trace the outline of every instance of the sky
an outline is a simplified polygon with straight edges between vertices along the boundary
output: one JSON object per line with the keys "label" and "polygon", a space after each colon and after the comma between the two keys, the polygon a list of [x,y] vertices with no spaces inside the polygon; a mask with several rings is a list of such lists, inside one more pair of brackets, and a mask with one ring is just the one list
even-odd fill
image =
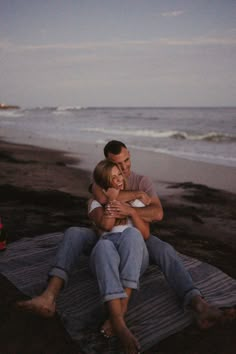
{"label": "sky", "polygon": [[22,107],[49,106],[130,106],[174,107],[185,106],[236,106],[236,0],[77,0],[0,0],[0,101],[9,104],[17,104]]}

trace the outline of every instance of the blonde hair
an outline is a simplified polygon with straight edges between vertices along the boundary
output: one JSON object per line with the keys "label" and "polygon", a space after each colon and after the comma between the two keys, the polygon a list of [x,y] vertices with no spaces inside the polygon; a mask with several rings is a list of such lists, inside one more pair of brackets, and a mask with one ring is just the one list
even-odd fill
{"label": "blonde hair", "polygon": [[[93,172],[93,178],[96,184],[102,188],[106,190],[111,187],[112,187],[112,171],[113,167],[117,167],[120,170],[119,166],[115,163],[109,160],[105,160],[107,159],[100,161],[96,166]],[[125,185],[126,187],[126,182],[124,178]]]}
{"label": "blonde hair", "polygon": [[[113,167],[117,167],[120,171],[120,169],[119,165],[109,160],[105,159],[105,160],[100,161],[96,166],[93,172],[93,178],[96,184],[102,188],[102,189],[106,190],[111,187],[112,187],[112,171]],[[127,217],[125,217],[120,219],[116,219],[115,224],[116,225],[123,224],[127,222]],[[126,184],[126,180],[123,175],[124,181],[124,186],[126,189],[127,182]]]}

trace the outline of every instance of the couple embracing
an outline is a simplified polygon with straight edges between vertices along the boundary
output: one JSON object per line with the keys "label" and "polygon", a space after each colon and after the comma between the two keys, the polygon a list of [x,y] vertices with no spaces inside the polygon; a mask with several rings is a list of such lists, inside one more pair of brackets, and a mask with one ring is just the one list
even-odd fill
{"label": "couple embracing", "polygon": [[202,328],[208,328],[225,318],[227,314],[223,311],[207,303],[200,291],[196,288],[190,275],[172,246],[155,236],[150,234],[149,223],[153,221],[161,221],[163,217],[162,207],[152,182],[148,177],[139,175],[131,171],[131,164],[130,153],[125,144],[119,141],[111,140],[104,148],[105,160],[99,162],[94,171],[93,176],[94,181],[91,188],[92,196],[89,202],[88,214],[91,219],[96,226],[95,230],[82,227],[71,227],[65,231],[64,237],[59,247],[54,265],[49,273],[49,279],[47,287],[42,294],[30,300],[18,302],[18,306],[23,309],[32,311],[42,316],[47,317],[54,316],[56,309],[56,301],[60,292],[66,285],[72,271],[79,263],[80,255],[85,254],[90,255],[90,266],[97,279],[102,300],[107,308],[109,316],[100,330],[106,338],[117,334],[122,343],[126,354],[136,354],[140,352],[140,345],[125,323],[125,316],[132,291],[138,289],[140,277],[150,263],[157,265],[163,273],[170,287],[174,290],[182,305],[192,310],[198,325]]}

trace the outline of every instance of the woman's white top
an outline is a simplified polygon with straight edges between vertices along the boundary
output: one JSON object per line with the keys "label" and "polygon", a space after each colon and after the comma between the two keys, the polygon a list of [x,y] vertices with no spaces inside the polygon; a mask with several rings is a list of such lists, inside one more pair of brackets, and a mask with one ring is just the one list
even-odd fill
{"label": "woman's white top", "polygon": [[[102,236],[108,233],[121,232],[122,232],[129,227],[133,226],[133,224],[131,218],[128,217],[127,219],[127,223],[123,225],[116,225],[108,232],[103,232],[101,236]],[[93,200],[90,205],[89,208],[88,213],[91,213],[94,209],[99,207],[103,207],[97,200]],[[136,199],[128,203],[134,207],[143,207],[145,206],[143,202],[138,199]]]}

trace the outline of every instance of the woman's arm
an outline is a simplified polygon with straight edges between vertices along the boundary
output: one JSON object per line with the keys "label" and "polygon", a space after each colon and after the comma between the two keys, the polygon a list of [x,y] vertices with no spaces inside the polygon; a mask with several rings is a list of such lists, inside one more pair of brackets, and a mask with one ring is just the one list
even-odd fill
{"label": "woman's arm", "polygon": [[[107,205],[108,211],[108,212],[111,217],[118,218],[130,217],[132,221],[134,227],[135,227],[140,231],[143,236],[145,240],[149,238],[150,234],[150,228],[149,223],[143,220],[139,215],[137,211],[139,209],[143,209],[141,208],[133,208],[131,205],[115,200],[111,202],[110,202],[108,206]],[[111,205],[111,209],[109,209],[110,207]]]}
{"label": "woman's arm", "polygon": [[106,231],[110,231],[113,227],[115,224],[116,219],[110,215],[106,215],[105,211],[103,206],[99,206],[95,208],[88,212],[88,215],[89,217],[99,229]]}

